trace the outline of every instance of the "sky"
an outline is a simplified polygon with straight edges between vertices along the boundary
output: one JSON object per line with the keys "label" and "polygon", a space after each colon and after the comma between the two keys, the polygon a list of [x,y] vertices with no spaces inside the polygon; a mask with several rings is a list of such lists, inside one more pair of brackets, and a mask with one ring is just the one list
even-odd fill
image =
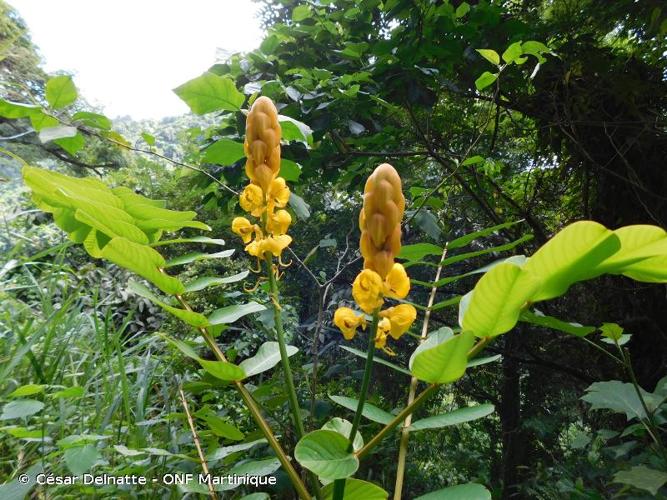
{"label": "sky", "polygon": [[259,46],[263,35],[256,14],[259,6],[250,0],[96,0],[8,0],[26,22],[33,41],[39,48],[47,72],[70,71],[81,95],[92,105],[101,106],[108,117],[129,115],[135,119],[156,119],[188,112],[188,107],[171,91],[175,87],[199,75],[215,63],[217,48],[228,52],[249,51]]}

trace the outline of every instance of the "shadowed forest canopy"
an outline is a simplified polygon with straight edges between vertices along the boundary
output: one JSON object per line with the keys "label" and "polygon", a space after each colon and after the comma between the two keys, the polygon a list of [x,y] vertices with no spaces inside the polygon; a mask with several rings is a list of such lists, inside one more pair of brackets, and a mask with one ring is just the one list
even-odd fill
{"label": "shadowed forest canopy", "polygon": [[[13,8],[0,0],[0,284],[0,484],[1,498],[18,475],[44,458],[55,473],[126,473],[198,472],[202,461],[216,471],[276,476],[278,484],[264,490],[241,486],[224,499],[265,491],[273,498],[296,498],[294,478],[262,428],[247,400],[255,401],[277,434],[309,491],[322,479],[322,498],[336,498],[341,479],[302,450],[317,449],[300,430],[337,434],[339,462],[360,458],[345,489],[361,488],[358,498],[464,498],[667,498],[667,257],[667,253],[623,254],[629,269],[612,266],[606,230],[636,225],[655,226],[640,237],[620,232],[620,249],[662,240],[667,223],[667,5],[658,0],[338,0],[334,1],[258,0],[264,37],[256,51],[226,56],[174,90],[193,113],[151,121],[107,117],[78,94],[75,76],[45,73],[28,27]],[[370,210],[367,179],[384,162],[395,167],[406,204],[402,221],[393,221],[404,246],[395,256],[410,276],[410,296],[391,295],[383,272],[385,296],[417,308],[407,327],[375,351],[366,407],[359,429],[352,422],[364,382],[368,332],[383,328],[377,311],[336,321],[337,308],[361,303],[351,286],[370,258],[359,248],[360,210]],[[552,295],[520,280],[538,262],[557,263],[580,250],[589,233],[564,237],[554,255],[527,260],[570,224],[585,220],[602,235],[594,250],[558,271],[564,289]],[[483,334],[480,358],[465,357],[473,343],[472,312],[498,268],[514,274],[509,289],[489,286],[488,297],[508,297],[492,311],[497,325],[516,313],[508,328]],[[465,342],[460,374],[449,379],[420,377],[417,347],[427,334],[432,350]],[[414,412],[413,421],[376,444],[370,439],[415,399],[415,387],[440,389]],[[89,490],[80,486],[39,487],[45,495],[118,495],[119,489]],[[126,224],[124,233],[92,208],[89,187],[115,207],[108,217]],[[144,495],[216,494],[208,490],[157,484]],[[155,265],[149,273],[116,248],[128,240]],[[277,245],[258,255],[246,247],[251,237]],[[275,171],[264,185],[258,179],[263,160]],[[54,173],[96,179],[76,184]],[[454,485],[473,489],[436,493]],[[263,201],[253,202],[251,184]],[[149,290],[138,277],[158,286]]]}

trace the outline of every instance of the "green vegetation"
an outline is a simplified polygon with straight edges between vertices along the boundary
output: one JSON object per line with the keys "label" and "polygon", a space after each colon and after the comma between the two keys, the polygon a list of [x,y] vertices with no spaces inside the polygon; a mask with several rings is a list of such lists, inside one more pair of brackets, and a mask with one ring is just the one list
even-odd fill
{"label": "green vegetation", "polygon": [[[70,74],[44,75],[26,25],[8,5],[0,1],[0,248],[0,498],[121,497],[319,498],[324,499],[667,498],[667,301],[667,177],[664,172],[667,10],[658,1],[338,1],[263,0],[262,21],[267,34],[257,51],[233,55],[173,90],[193,113],[156,122],[111,119],[87,104]],[[147,484],[34,484],[39,473],[52,478],[77,475],[147,478]],[[250,475],[255,484],[174,483],[169,473]]]}

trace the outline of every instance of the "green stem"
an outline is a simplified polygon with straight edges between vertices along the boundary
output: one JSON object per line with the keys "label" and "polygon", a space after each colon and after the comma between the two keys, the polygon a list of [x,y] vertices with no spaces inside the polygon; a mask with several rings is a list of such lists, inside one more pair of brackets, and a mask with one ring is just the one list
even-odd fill
{"label": "green stem", "polygon": [[[241,381],[234,381],[233,383],[238,391],[256,423],[262,432],[268,443],[275,453],[285,471],[288,475],[299,497],[304,500],[310,500],[311,496],[299,475],[294,468],[290,459],[282,448],[268,423],[264,418],[260,410],[249,392]],[[219,361],[228,362],[224,354],[209,331],[205,328],[199,328],[198,330],[211,350]],[[187,310],[192,311],[191,307],[180,295],[176,295],[177,301]]]}
{"label": "green stem", "polygon": [[[375,340],[379,319],[379,308],[373,312],[372,326],[369,333],[368,348],[364,371],[359,399],[351,430],[348,439],[349,441],[347,450],[348,454],[354,451],[354,440],[360,424],[371,378],[375,348]],[[342,500],[345,488],[345,479],[337,479],[334,484],[333,500]]]}
{"label": "green stem", "polygon": [[276,333],[276,339],[279,345],[282,366],[284,373],[288,398],[297,433],[299,439],[305,434],[304,427],[294,383],[286,346],[280,306],[279,301],[277,281],[273,268],[273,260],[271,255],[268,253],[265,259],[267,267],[267,273],[269,281],[271,301],[274,313],[274,321]]}
{"label": "green stem", "polygon": [[[366,455],[369,451],[382,441],[386,435],[402,422],[428,399],[440,386],[439,384],[431,384],[415,398],[413,402],[407,406],[392,420],[360,450],[355,453],[359,459]],[[491,337],[484,337],[475,344],[468,353],[467,357],[469,360],[475,357],[492,339]]]}

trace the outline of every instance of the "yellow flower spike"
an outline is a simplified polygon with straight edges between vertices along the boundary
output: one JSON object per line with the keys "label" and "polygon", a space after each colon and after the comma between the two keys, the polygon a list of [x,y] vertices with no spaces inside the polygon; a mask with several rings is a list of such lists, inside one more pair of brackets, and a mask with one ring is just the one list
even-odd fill
{"label": "yellow flower spike", "polygon": [[240,196],[240,205],[245,211],[258,218],[263,213],[265,208],[264,199],[264,194],[259,186],[250,183],[243,191]]}
{"label": "yellow flower spike", "polygon": [[352,340],[356,334],[356,330],[360,325],[365,331],[366,325],[365,318],[361,315],[357,315],[352,309],[345,307],[339,307],[334,314],[334,323],[341,331],[346,340]]}
{"label": "yellow flower spike", "polygon": [[278,175],[280,168],[280,145],[281,131],[276,108],[272,101],[267,97],[262,96],[255,101],[247,116],[246,127],[246,138],[244,144],[244,149],[247,157],[246,168],[246,173],[253,183],[261,187],[264,192],[268,192],[272,180]]}
{"label": "yellow flower spike", "polygon": [[401,179],[395,169],[389,163],[378,166],[367,180],[364,191],[364,203],[359,219],[359,223],[361,231],[360,249],[364,260],[364,267],[375,271],[384,279],[390,271],[394,263],[394,257],[400,252],[401,244],[401,232],[400,223],[403,216],[405,205],[405,199],[402,193]]}
{"label": "yellow flower spike", "polygon": [[241,237],[244,243],[249,243],[252,238],[252,234],[255,230],[255,226],[245,217],[235,217],[232,222],[232,231]]}
{"label": "yellow flower spike", "polygon": [[379,321],[378,325],[375,340],[375,347],[379,349],[385,349],[386,345],[387,337],[391,327],[390,322],[387,318],[383,318]]}
{"label": "yellow flower spike", "polygon": [[383,304],[383,284],[382,279],[379,274],[369,269],[363,269],[357,276],[353,284],[353,288],[352,293],[355,301],[364,312],[370,314]]}
{"label": "yellow flower spike", "polygon": [[394,263],[391,269],[385,278],[384,287],[384,294],[390,298],[399,299],[403,299],[408,295],[410,288],[410,280],[402,264],[398,263]]}
{"label": "yellow flower spike", "polygon": [[283,209],[277,211],[269,217],[268,222],[268,229],[274,236],[278,236],[282,235],[286,233],[288,228],[292,221],[290,214],[285,210],[281,210]]}
{"label": "yellow flower spike", "polygon": [[406,304],[401,304],[397,306],[392,307],[380,312],[380,316],[389,321],[390,325],[390,329],[389,333],[396,341],[406,332],[407,332],[416,319],[416,310],[412,305]]}
{"label": "yellow flower spike", "polygon": [[267,196],[268,200],[268,209],[271,213],[273,209],[275,207],[281,208],[286,206],[290,197],[290,191],[286,184],[285,179],[281,177],[278,177],[271,182]]}

